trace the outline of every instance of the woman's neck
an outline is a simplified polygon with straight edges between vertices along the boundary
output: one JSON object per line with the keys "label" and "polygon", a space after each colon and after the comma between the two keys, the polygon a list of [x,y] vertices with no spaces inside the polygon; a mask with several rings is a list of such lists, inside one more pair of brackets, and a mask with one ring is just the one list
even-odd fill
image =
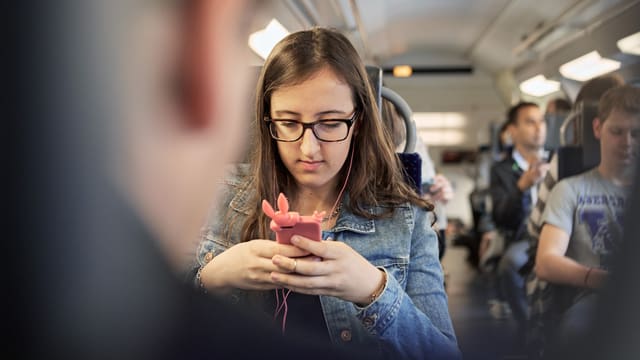
{"label": "woman's neck", "polygon": [[330,191],[328,187],[327,189],[318,189],[302,188],[298,189],[293,206],[291,207],[292,211],[296,211],[302,215],[312,215],[314,211],[320,212],[325,211],[325,216],[329,216],[337,202],[338,193],[333,186]]}

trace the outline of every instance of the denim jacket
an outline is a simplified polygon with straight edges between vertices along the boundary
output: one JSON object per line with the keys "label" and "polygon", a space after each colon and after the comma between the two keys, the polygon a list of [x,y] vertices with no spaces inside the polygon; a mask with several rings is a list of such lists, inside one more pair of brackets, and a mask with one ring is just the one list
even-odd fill
{"label": "denim jacket", "polygon": [[[350,302],[331,296],[319,296],[331,341],[336,345],[377,347],[387,358],[418,359],[461,358],[448,310],[447,299],[443,284],[443,273],[438,257],[438,245],[435,233],[432,229],[427,211],[407,203],[396,208],[391,218],[371,220],[349,213],[344,206],[333,229],[322,233],[323,240],[329,238],[346,243],[372,263],[387,273],[387,284],[382,294],[372,304],[362,308]],[[224,213],[228,207],[233,213],[233,222],[242,225],[251,207],[260,207],[260,203],[248,203],[253,196],[255,190],[249,177],[245,177],[248,168],[239,167],[225,182],[224,206],[218,215],[212,216],[203,230],[201,242],[197,251],[198,266],[203,266],[209,260],[240,241],[237,224],[229,240],[223,238]],[[238,302],[247,297],[247,291],[233,290],[231,297],[233,302]],[[380,212],[383,208],[369,208],[372,213]]]}

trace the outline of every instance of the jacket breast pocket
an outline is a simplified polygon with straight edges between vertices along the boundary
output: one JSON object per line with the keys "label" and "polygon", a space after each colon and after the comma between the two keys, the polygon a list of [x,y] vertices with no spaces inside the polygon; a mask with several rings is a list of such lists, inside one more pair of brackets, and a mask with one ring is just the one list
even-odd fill
{"label": "jacket breast pocket", "polygon": [[406,286],[407,276],[409,261],[409,256],[397,256],[395,257],[387,257],[371,261],[372,264],[377,267],[384,267],[388,274],[393,276],[403,287]]}

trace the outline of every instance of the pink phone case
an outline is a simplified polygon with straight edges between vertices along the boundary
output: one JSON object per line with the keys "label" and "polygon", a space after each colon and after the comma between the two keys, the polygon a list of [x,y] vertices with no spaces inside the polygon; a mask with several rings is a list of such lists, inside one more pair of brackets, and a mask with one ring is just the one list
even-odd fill
{"label": "pink phone case", "polygon": [[276,242],[284,244],[290,244],[290,240],[293,235],[299,235],[317,241],[321,241],[321,223],[324,212],[320,213],[316,212],[311,216],[302,216],[295,212],[289,212],[289,206],[288,201],[284,195],[280,193],[278,199],[278,206],[279,210],[275,211],[271,205],[267,200],[263,200],[262,205],[263,210],[267,216],[271,218],[270,228],[276,233]]}
{"label": "pink phone case", "polygon": [[322,240],[321,239],[321,229],[320,224],[314,221],[308,222],[302,220],[295,225],[291,227],[281,227],[279,231],[276,231],[276,242],[284,244],[290,244],[290,240],[293,235],[300,235],[307,238],[318,241]]}

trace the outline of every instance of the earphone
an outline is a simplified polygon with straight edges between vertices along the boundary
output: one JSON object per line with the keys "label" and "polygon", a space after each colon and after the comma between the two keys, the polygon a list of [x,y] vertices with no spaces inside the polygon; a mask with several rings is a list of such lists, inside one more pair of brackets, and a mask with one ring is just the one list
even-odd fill
{"label": "earphone", "polygon": [[[288,212],[288,202],[284,194],[280,193],[278,197],[278,206],[281,211],[275,212],[267,200],[263,200],[262,207],[266,215],[272,219],[270,227],[276,233],[276,237],[282,231],[283,225],[292,227],[300,223],[302,217],[296,212]],[[278,316],[284,309],[282,321],[282,332],[285,333],[288,308],[287,299],[291,292],[291,289],[275,288],[276,298],[276,308],[274,314],[274,321]],[[353,162],[354,151],[352,147],[349,163],[345,180],[337,199],[332,208],[330,214],[334,212],[341,200],[349,179]],[[317,219],[319,227],[324,212],[320,213],[314,212],[313,216],[306,218],[312,218]],[[312,219],[307,220],[312,222]],[[282,297],[282,302],[279,301]]]}

